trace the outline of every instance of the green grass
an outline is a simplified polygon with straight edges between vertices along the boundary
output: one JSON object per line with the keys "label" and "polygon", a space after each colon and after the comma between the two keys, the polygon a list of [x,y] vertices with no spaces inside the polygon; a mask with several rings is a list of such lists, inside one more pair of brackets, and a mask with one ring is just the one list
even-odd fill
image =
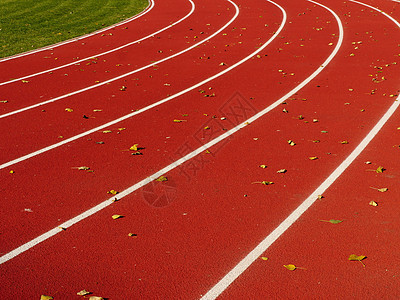
{"label": "green grass", "polygon": [[0,0],[0,57],[4,57],[27,51],[49,45],[94,31],[116,23],[135,15],[145,9],[148,4],[148,0]]}

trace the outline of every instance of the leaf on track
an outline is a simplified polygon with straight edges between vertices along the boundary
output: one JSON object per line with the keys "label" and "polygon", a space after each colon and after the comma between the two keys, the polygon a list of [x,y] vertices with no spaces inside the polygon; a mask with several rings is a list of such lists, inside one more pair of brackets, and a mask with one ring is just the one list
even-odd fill
{"label": "leaf on track", "polygon": [[91,292],[88,291],[84,289],[85,290],[82,290],[76,293],[78,294],[76,295],[83,296],[90,294]]}
{"label": "leaf on track", "polygon": [[268,259],[268,257],[261,257],[262,260],[267,261]]}
{"label": "leaf on track", "polygon": [[40,300],[48,300],[55,299],[51,296],[45,295],[41,295],[41,296]]}
{"label": "leaf on track", "polygon": [[119,192],[115,190],[111,190],[106,193],[110,194],[115,195],[119,193]]}
{"label": "leaf on track", "polygon": [[371,187],[369,188],[374,189],[380,192],[384,192],[388,191],[388,188],[384,187],[386,188],[379,188]]}
{"label": "leaf on track", "polygon": [[259,167],[264,169],[268,167],[265,165],[260,165]]}
{"label": "leaf on track", "polygon": [[315,156],[312,157],[309,157],[310,160],[317,160],[319,158]]}
{"label": "leaf on track", "polygon": [[281,169],[276,172],[278,173],[285,173],[288,171],[285,169]]}
{"label": "leaf on track", "polygon": [[359,261],[363,266],[364,268],[365,266],[365,264],[361,261],[364,260],[366,257],[367,259],[367,257],[363,255],[359,255],[351,254],[348,259],[350,261]]}
{"label": "leaf on track", "polygon": [[289,140],[287,141],[290,146],[294,146],[297,144],[291,140]]}
{"label": "leaf on track", "polygon": [[319,220],[322,222],[328,222],[332,224],[338,224],[344,221],[340,220],[330,219],[332,220]]}
{"label": "leaf on track", "polygon": [[104,298],[102,297],[96,296],[92,296],[88,299],[91,300],[104,300]]}
{"label": "leaf on track", "polygon": [[375,207],[378,206],[378,203],[374,201],[370,201],[369,204],[370,205]]}
{"label": "leaf on track", "polygon": [[162,182],[167,181],[168,181],[168,178],[164,176],[161,176],[154,181]]}
{"label": "leaf on track", "polygon": [[125,216],[116,214],[112,216],[112,219],[116,220],[117,219],[123,218]]}
{"label": "leaf on track", "polygon": [[73,112],[73,109],[69,108],[65,108],[65,111],[68,112]]}

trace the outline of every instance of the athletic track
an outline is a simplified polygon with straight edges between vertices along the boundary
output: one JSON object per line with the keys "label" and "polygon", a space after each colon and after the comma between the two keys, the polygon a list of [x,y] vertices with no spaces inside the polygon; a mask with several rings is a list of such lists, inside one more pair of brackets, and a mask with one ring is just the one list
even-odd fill
{"label": "athletic track", "polygon": [[[2,200],[0,204],[0,299],[40,299],[40,295],[49,295],[57,299],[79,299],[78,292],[84,289],[107,299],[315,299],[400,299],[400,221],[399,217],[400,141],[399,105],[400,69],[400,1],[381,0],[349,1],[229,0],[157,0],[139,15],[107,29],[60,44],[0,60],[0,167]],[[361,262],[348,260],[351,254],[367,256]],[[299,267],[292,272],[283,266],[289,263]],[[328,220],[341,220],[337,225]]]}

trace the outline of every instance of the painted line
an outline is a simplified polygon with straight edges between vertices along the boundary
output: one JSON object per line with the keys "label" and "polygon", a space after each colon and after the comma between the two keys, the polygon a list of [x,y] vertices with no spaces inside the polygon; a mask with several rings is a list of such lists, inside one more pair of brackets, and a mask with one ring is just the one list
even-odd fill
{"label": "painted line", "polygon": [[183,50],[165,58],[142,67],[121,75],[102,82],[64,95],[48,100],[29,106],[1,115],[0,114],[0,119],[8,117],[46,104],[52,103],[65,98],[99,87],[118,80],[159,64],[183,54],[193,49],[211,39],[220,33],[224,30],[238,17],[239,13],[239,9],[237,5],[231,0],[226,0],[234,6],[235,10],[235,14],[232,19],[217,31],[208,37],[201,41]]}
{"label": "painted line", "polygon": [[[138,110],[130,113],[119,118],[84,132],[59,142],[35,151],[23,156],[7,162],[0,165],[0,170],[34,157],[64,145],[91,134],[97,132],[121,122],[158,106],[172,100],[209,82],[223,75],[237,67],[253,57],[267,47],[277,36],[281,32],[286,21],[286,14],[284,14],[285,17],[283,22],[273,36],[263,45],[255,51],[243,59],[222,71],[190,87],[177,93],[152,104]],[[237,8],[236,4],[229,0],[229,1]],[[267,0],[267,1],[277,5],[271,1]]]}
{"label": "painted line", "polygon": [[[200,299],[205,300],[215,299],[224,291],[256,260],[287,230],[311,207],[318,198],[318,196],[324,193],[343,173],[354,161],[362,152],[379,132],[397,109],[400,103],[400,96],[398,96],[396,100],[390,107],[378,122],[361,142],[345,160],[330,174],[320,186],[277,227],[227,274],[211,289]],[[399,23],[385,13],[373,7],[357,1],[351,0],[350,1],[375,9],[391,19],[400,27]],[[315,3],[314,1],[308,0]]]}
{"label": "painted line", "polygon": [[189,17],[193,13],[195,9],[195,5],[192,0],[188,0],[191,4],[191,9],[189,13],[185,16],[176,22],[165,27],[140,39],[134,41],[110,50],[94,55],[66,64],[53,68],[42,71],[32,74],[21,77],[4,82],[1,82],[0,85],[1,86],[26,79],[64,68],[72,65],[76,65],[80,63],[100,56],[109,54],[120,50],[127,47],[145,40],[154,36],[178,24]]}
{"label": "painted line", "polygon": [[0,63],[10,60],[33,54],[47,50],[51,50],[58,47],[90,37],[111,29],[121,26],[134,20],[141,17],[149,12],[153,9],[155,4],[153,0],[148,0],[149,2],[148,6],[140,13],[132,17],[127,19],[120,22],[93,32],[58,43],[40,48],[11,56],[0,59]]}
{"label": "painted line", "polygon": [[[75,217],[28,242],[0,257],[0,265],[23,253],[38,244],[52,237],[61,231],[59,227],[63,228],[67,228],[77,223],[107,207],[113,203],[115,196],[109,199]],[[216,144],[239,130],[248,124],[244,122],[217,138],[199,148],[148,177],[118,194],[118,199],[121,199],[156,179],[166,173],[201,153],[211,146]],[[244,59],[236,64],[237,66],[249,59],[261,51],[277,37],[285,26],[287,17],[285,10],[280,6],[270,0],[265,0],[277,6],[281,10],[283,15],[281,25],[272,37],[262,46],[260,48]],[[224,74],[229,70],[225,70],[212,78],[199,83],[196,87]],[[266,113],[272,109],[272,108],[264,112]],[[185,90],[178,95],[185,93]],[[92,131],[95,132],[99,130],[97,129]],[[276,103],[281,102],[279,99]],[[231,69],[235,68],[231,65]],[[174,96],[177,97],[178,93]],[[4,164],[0,167],[3,168]],[[263,115],[259,115],[260,118]]]}

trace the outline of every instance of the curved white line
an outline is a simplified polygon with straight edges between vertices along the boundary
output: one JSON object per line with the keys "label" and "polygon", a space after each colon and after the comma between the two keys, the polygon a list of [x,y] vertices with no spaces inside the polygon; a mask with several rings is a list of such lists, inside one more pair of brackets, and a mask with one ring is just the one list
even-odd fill
{"label": "curved white line", "polygon": [[226,0],[234,6],[236,11],[234,15],[231,20],[218,30],[208,37],[201,41],[183,50],[172,55],[137,69],[129,72],[99,83],[79,90],[48,100],[29,106],[7,113],[0,115],[0,119],[14,115],[43,105],[55,102],[62,99],[99,87],[118,80],[136,73],[176,57],[185,53],[193,49],[209,40],[217,35],[227,28],[239,15],[239,9],[235,3],[230,0]]}
{"label": "curved white line", "polygon": [[51,45],[46,46],[41,48],[29,51],[0,59],[0,63],[10,60],[33,54],[43,51],[59,47],[69,43],[78,41],[89,37],[117,27],[125,24],[145,15],[153,9],[155,4],[153,0],[147,0],[149,1],[149,5],[145,8],[145,10],[138,14],[132,17],[102,29],[95,31],[94,32],[77,37],[61,42]]}
{"label": "curved white line", "polygon": [[[279,105],[283,101],[302,88],[321,72],[324,67],[322,65],[310,76],[294,89],[271,105],[251,118],[235,127],[213,140],[162,169],[118,194],[118,199],[121,199],[147,184],[153,181],[162,175],[172,170],[221,141],[245,127],[251,122],[256,120],[264,115]],[[68,228],[107,207],[112,204],[115,197],[113,197],[71,219],[57,227],[28,242],[4,255],[0,259],[0,264],[4,263],[10,260],[62,231],[60,228]],[[279,8],[283,15],[281,25],[274,35],[262,46],[254,52],[236,64],[232,66],[230,70],[236,67],[251,58],[264,49],[279,35],[286,23],[287,17],[285,10],[276,3],[270,0],[266,0]],[[326,65],[330,62],[338,51],[343,41],[343,31],[340,19],[336,16],[339,23],[340,36],[339,37],[339,42],[332,53],[324,63]],[[212,79],[208,79],[193,87],[193,88],[197,87],[229,71],[225,70],[215,75]]]}
{"label": "curved white line", "polygon": [[43,74],[57,70],[86,61],[87,60],[104,55],[110,54],[110,53],[118,51],[124,48],[140,42],[164,31],[178,24],[190,16],[194,12],[195,6],[192,0],[188,0],[191,4],[191,9],[189,13],[185,16],[179,20],[161,29],[142,38],[137,40],[107,51],[75,61],[67,64],[36,73],[28,75],[0,83],[0,86],[23,80],[29,78]]}
{"label": "curved white line", "polygon": [[[353,162],[368,145],[397,109],[400,103],[400,96],[398,96],[396,100],[378,122],[361,142],[353,151],[330,175],[323,183],[274,230],[225,276],[208,292],[200,300],[206,300],[215,299],[235,280],[256,260],[294,223],[298,220],[307,209],[318,199],[318,195],[323,194]],[[350,1],[372,8],[388,17],[400,28],[400,24],[387,14],[373,7],[357,1],[351,0]],[[317,4],[323,6],[315,1],[307,0]],[[339,18],[335,14],[335,18]],[[326,8],[333,13],[329,8]]]}

